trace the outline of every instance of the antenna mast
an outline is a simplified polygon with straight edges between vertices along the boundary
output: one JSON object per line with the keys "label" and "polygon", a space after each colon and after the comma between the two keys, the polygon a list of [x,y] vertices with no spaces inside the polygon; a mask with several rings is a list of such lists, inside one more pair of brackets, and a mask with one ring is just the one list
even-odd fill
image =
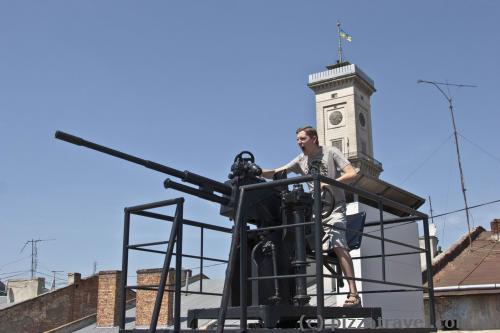
{"label": "antenna mast", "polygon": [[35,240],[33,239],[31,240],[26,242],[20,252],[22,252],[26,246],[30,243],[31,243],[31,270],[30,268],[31,275],[31,279],[34,279],[36,275],[38,263],[38,254],[37,243],[39,242],[56,240],[54,239],[39,239]]}
{"label": "antenna mast", "polygon": [[447,100],[449,104],[449,108],[451,116],[454,137],[459,170],[460,174],[461,186],[465,207],[466,218],[468,231],[469,245],[471,252],[472,250],[472,246],[471,231],[469,215],[469,209],[467,199],[465,184],[463,170],[462,166],[457,132],[454,114],[453,109],[452,99],[451,95],[446,94],[440,87],[442,85],[446,86],[465,87],[477,87],[473,85],[444,83],[432,81],[422,80],[417,80],[417,83],[423,83],[430,84],[436,87],[442,94]]}

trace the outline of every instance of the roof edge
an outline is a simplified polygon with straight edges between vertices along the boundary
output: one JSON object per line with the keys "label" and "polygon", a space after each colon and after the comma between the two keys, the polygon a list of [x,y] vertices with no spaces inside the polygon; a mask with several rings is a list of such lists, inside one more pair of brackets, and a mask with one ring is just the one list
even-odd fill
{"label": "roof edge", "polygon": [[[469,239],[469,233],[466,233],[447,249],[447,250],[435,257],[432,263],[432,272],[433,276],[444,268],[448,263],[454,259],[468,247]],[[487,231],[481,226],[477,226],[470,234],[471,240],[474,241],[481,233]],[[422,282],[424,285],[427,281],[427,269],[422,271]]]}

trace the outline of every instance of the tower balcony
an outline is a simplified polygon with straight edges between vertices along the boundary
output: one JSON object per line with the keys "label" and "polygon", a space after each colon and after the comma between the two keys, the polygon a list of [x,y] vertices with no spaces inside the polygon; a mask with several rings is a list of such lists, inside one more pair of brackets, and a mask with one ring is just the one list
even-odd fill
{"label": "tower balcony", "polygon": [[370,156],[362,152],[354,152],[350,153],[347,153],[346,156],[353,166],[357,169],[360,174],[368,175],[373,177],[378,178],[380,174],[383,170],[382,163]]}

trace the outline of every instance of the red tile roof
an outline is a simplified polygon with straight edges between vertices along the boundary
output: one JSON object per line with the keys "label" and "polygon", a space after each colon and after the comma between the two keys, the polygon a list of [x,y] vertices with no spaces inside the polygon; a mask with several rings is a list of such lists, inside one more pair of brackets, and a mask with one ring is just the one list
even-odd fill
{"label": "red tile roof", "polygon": [[[433,260],[434,282],[434,287],[440,287],[474,285],[500,284],[500,241],[494,239],[491,232],[485,231],[483,227],[478,227],[471,232],[472,244],[472,251],[470,251],[468,234],[465,235],[456,242],[445,252],[441,254]],[[471,288],[469,293],[474,291]],[[424,271],[423,276],[427,273]]]}

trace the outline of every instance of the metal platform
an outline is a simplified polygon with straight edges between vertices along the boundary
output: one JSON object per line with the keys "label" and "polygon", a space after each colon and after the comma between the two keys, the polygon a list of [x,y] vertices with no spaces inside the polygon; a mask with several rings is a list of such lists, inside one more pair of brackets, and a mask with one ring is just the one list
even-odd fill
{"label": "metal platform", "polygon": [[[328,333],[332,332],[339,333],[351,333],[355,332],[370,333],[425,333],[436,332],[436,329],[424,327],[422,328],[385,328],[381,329],[377,328],[361,328],[357,329],[349,328],[344,329],[342,328],[333,329],[328,327],[322,330],[312,329],[249,329],[245,330],[245,333],[297,333],[301,332],[308,333],[317,333],[321,332]],[[188,329],[184,329],[177,332],[180,333],[217,333],[215,329],[210,330]],[[135,329],[131,330],[120,330],[120,333],[142,333],[149,332],[149,329]],[[155,333],[177,333],[174,329],[157,329]],[[224,329],[224,332],[229,333],[242,333],[241,329]]]}
{"label": "metal platform", "polygon": [[[261,321],[264,328],[270,328],[291,325],[298,326],[298,322],[302,319],[307,319],[316,318],[317,311],[317,307],[313,306],[305,306],[301,307],[297,306],[280,304],[282,305],[269,305],[247,306],[247,318]],[[382,317],[381,308],[372,308],[364,307],[356,308],[334,307],[324,307],[324,319],[349,318],[370,318],[375,321]],[[198,319],[217,319],[221,308],[212,308],[210,309],[194,309],[188,311],[187,326],[193,329],[198,328]],[[241,315],[241,307],[228,307],[226,315],[226,319],[240,319]]]}

